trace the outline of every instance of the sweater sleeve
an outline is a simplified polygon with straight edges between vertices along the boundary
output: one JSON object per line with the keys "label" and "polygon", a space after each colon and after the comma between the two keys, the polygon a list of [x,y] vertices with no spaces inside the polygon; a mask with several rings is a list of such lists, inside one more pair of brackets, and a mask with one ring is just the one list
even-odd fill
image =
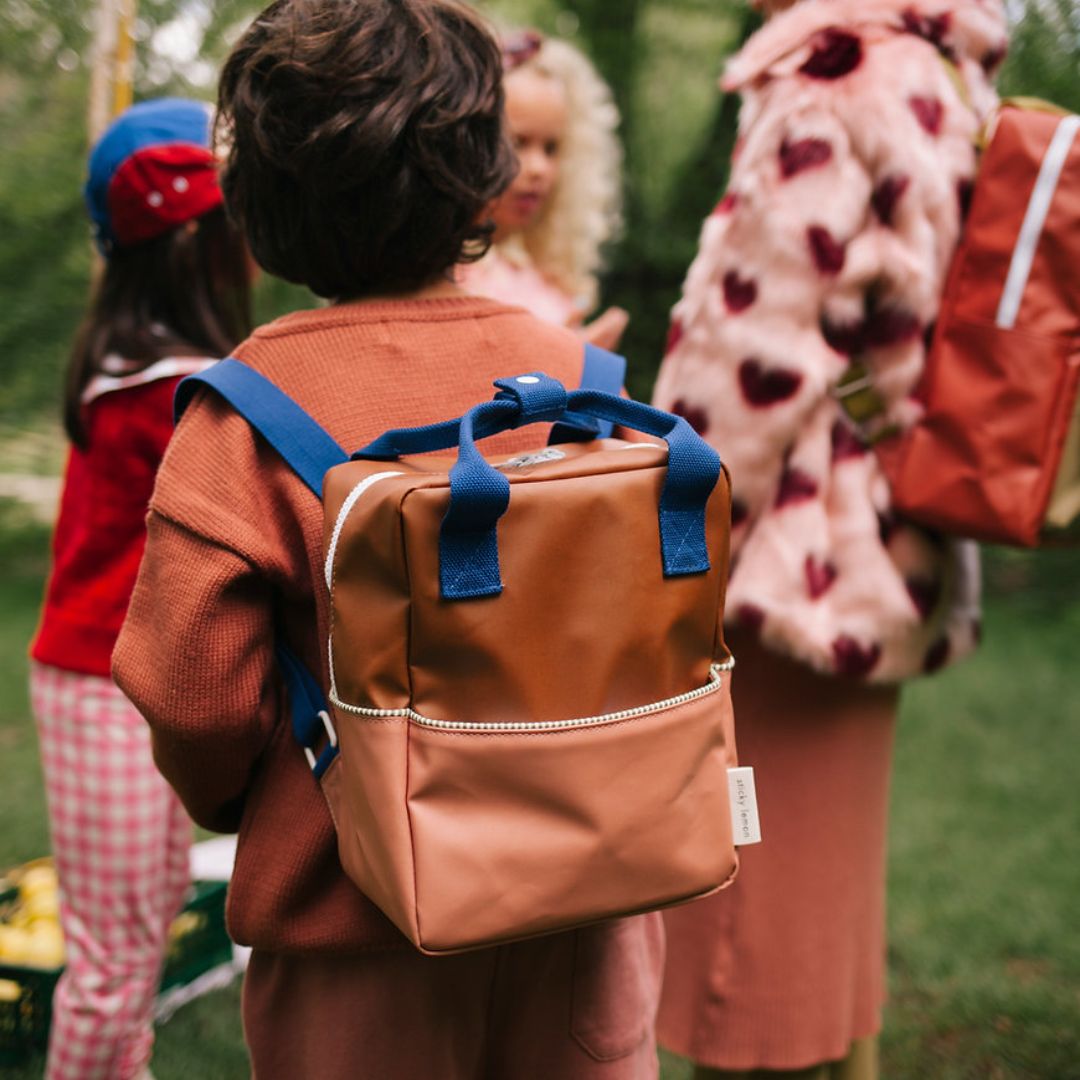
{"label": "sweater sleeve", "polygon": [[239,555],[189,531],[155,511],[150,513],[146,551],[127,617],[113,656],[113,674],[117,683],[139,709],[151,727],[155,761],[198,825],[225,833],[238,829],[245,795],[256,761],[271,735],[280,712],[278,683],[273,673],[272,609],[265,580]]}

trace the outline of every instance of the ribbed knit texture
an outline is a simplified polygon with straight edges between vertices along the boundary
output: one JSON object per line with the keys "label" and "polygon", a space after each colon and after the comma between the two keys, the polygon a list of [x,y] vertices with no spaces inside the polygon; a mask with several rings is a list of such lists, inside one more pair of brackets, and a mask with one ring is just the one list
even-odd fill
{"label": "ribbed knit texture", "polygon": [[[147,550],[126,623],[113,657],[115,678],[152,726],[156,761],[198,823],[221,831],[239,830],[238,854],[228,900],[229,929],[237,941],[264,949],[322,951],[403,945],[406,940],[345,876],[338,861],[335,835],[324,799],[291,735],[271,651],[277,629],[326,684],[327,598],[322,579],[323,514],[320,504],[243,419],[205,391],[186,412],[163,463],[151,505]],[[259,330],[234,354],[264,374],[308,411],[350,452],[389,429],[447,419],[492,396],[492,379],[539,369],[575,387],[581,374],[582,346],[574,334],[484,298],[459,298],[357,303],[290,315]],[[492,438],[482,449],[500,452],[544,445],[549,426],[537,425]]]}

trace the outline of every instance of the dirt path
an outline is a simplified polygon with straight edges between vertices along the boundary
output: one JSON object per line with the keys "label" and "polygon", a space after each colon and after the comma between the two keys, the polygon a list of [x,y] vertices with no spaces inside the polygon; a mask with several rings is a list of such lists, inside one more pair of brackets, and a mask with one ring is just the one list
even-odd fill
{"label": "dirt path", "polygon": [[13,473],[0,473],[0,499],[13,499],[25,504],[38,520],[49,525],[55,520],[59,498],[61,482],[60,477]]}
{"label": "dirt path", "polygon": [[51,524],[56,516],[65,457],[67,452],[67,440],[57,420],[43,416],[17,426],[10,423],[0,423],[0,500],[13,500],[29,509],[35,518],[46,524]]}

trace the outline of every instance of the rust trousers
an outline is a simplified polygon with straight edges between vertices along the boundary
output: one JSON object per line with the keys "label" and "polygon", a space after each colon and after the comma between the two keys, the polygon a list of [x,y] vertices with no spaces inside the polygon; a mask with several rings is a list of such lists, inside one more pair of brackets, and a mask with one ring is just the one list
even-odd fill
{"label": "rust trousers", "polygon": [[242,1014],[256,1080],[653,1080],[659,1074],[653,1031],[663,964],[663,932],[660,916],[652,914],[500,947],[447,957],[427,957],[410,948],[337,956],[253,952],[244,985]]}

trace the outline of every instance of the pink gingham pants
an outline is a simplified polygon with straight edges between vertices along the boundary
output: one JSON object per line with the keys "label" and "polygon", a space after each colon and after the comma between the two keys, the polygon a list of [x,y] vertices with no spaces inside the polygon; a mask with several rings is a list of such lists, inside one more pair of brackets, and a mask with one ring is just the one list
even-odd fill
{"label": "pink gingham pants", "polygon": [[66,943],[66,967],[55,991],[46,1080],[132,1080],[146,1070],[153,1046],[152,1012],[170,923],[181,906],[187,885],[191,827],[178,799],[153,765],[148,726],[111,680],[32,664],[31,695],[39,736],[55,861],[59,875],[61,921]]}

